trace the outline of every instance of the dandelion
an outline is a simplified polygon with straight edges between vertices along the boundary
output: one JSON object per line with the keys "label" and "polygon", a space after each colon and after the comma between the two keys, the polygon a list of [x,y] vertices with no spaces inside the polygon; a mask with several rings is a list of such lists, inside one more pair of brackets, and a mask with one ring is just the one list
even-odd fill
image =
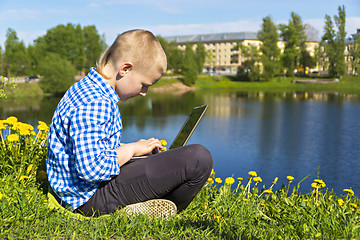
{"label": "dandelion", "polygon": [[3,197],[3,195],[0,191],[0,201]]}
{"label": "dandelion", "polygon": [[272,185],[275,185],[277,183],[278,179],[278,177],[275,177],[275,178],[272,183]]}
{"label": "dandelion", "polygon": [[241,199],[245,202],[249,201],[249,199],[245,198]]}
{"label": "dandelion", "polygon": [[254,177],[253,179],[256,183],[261,182],[262,182],[262,181],[261,177]]}
{"label": "dandelion", "polygon": [[4,124],[4,120],[0,120],[0,130],[5,129],[6,128]]}
{"label": "dandelion", "polygon": [[354,196],[354,193],[352,189],[344,189],[343,191],[349,196]]}
{"label": "dandelion", "polygon": [[21,124],[19,131],[20,129],[20,135],[24,135],[29,136],[31,135],[34,128],[33,127],[33,126],[23,123],[25,124]]}
{"label": "dandelion", "polygon": [[310,185],[314,188],[318,188],[316,189],[321,188],[322,188],[326,186],[326,185],[323,180],[319,179],[315,179],[313,183]]}
{"label": "dandelion", "polygon": [[342,199],[338,199],[338,204],[341,206],[343,206],[344,202],[344,200]]}
{"label": "dandelion", "polygon": [[165,147],[163,147],[163,151],[167,151],[167,148]]}
{"label": "dandelion", "polygon": [[163,145],[161,146],[166,146],[167,144],[166,140],[160,140],[160,143]]}
{"label": "dandelion", "polygon": [[215,178],[215,182],[218,183],[222,183],[222,182],[221,178]]}
{"label": "dandelion", "polygon": [[358,208],[357,204],[351,203],[348,205],[353,208],[355,209],[353,210],[357,210]]}
{"label": "dandelion", "polygon": [[210,183],[212,185],[214,182],[213,178],[208,178],[208,183]]}
{"label": "dandelion", "polygon": [[4,122],[10,125],[12,125],[18,121],[18,119],[16,117],[12,116],[11,116],[7,118]]}
{"label": "dandelion", "polygon": [[215,215],[213,216],[216,221],[219,222],[221,216],[217,216]]}
{"label": "dandelion", "polygon": [[7,138],[8,141],[10,142],[14,142],[19,141],[19,136],[16,134],[10,134]]}
{"label": "dandelion", "polygon": [[230,185],[234,183],[235,182],[234,178],[230,177],[228,177],[225,179],[225,183]]}
{"label": "dandelion", "polygon": [[33,167],[33,164],[30,164],[27,168],[26,172],[28,173],[26,174],[29,174]]}
{"label": "dandelion", "polygon": [[48,131],[49,128],[45,122],[39,121],[38,120],[39,126],[38,124],[38,129],[42,131]]}
{"label": "dandelion", "polygon": [[241,177],[239,177],[237,178],[239,182],[243,181],[243,178]]}
{"label": "dandelion", "polygon": [[271,189],[267,189],[266,191],[265,189],[263,193],[269,194],[273,194],[272,190]]}
{"label": "dandelion", "polygon": [[288,181],[291,182],[295,179],[294,178],[293,176],[287,176]]}
{"label": "dandelion", "polygon": [[28,201],[29,199],[30,201],[31,195],[31,194],[27,194],[25,195]]}
{"label": "dandelion", "polygon": [[215,177],[215,172],[213,168],[211,171],[210,177]]}
{"label": "dandelion", "polygon": [[256,177],[257,175],[258,174],[254,171],[249,171],[248,174],[252,177]]}
{"label": "dandelion", "polygon": [[23,175],[21,177],[20,175],[19,181],[22,181],[29,178],[29,176]]}

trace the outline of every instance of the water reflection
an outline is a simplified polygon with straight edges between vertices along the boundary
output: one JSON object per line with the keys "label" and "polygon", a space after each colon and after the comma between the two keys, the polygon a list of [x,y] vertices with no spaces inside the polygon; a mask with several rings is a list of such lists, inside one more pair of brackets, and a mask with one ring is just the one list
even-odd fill
{"label": "water reflection", "polygon": [[[269,186],[275,176],[279,177],[285,184],[287,175],[295,176],[295,183],[310,174],[309,178],[302,183],[302,190],[309,191],[311,182],[316,176],[317,167],[320,166],[320,176],[325,182],[329,188],[334,188],[335,192],[342,193],[343,188],[353,187],[354,192],[360,194],[360,176],[357,171],[360,167],[360,127],[359,123],[360,115],[360,96],[335,93],[289,92],[284,93],[256,92],[247,92],[222,90],[218,91],[203,91],[189,92],[183,95],[160,94],[150,93],[144,98],[139,97],[132,99],[125,103],[118,103],[123,118],[124,130],[122,141],[127,142],[154,136],[171,141],[175,137],[183,122],[194,106],[209,104],[208,111],[188,143],[201,143],[211,150],[214,160],[214,168],[218,177],[236,176],[247,178],[247,172],[254,169],[263,179],[265,184]],[[38,119],[49,123],[60,98],[35,98],[23,100],[0,100],[0,107],[1,120],[14,114],[21,121],[29,123],[36,126]]]}

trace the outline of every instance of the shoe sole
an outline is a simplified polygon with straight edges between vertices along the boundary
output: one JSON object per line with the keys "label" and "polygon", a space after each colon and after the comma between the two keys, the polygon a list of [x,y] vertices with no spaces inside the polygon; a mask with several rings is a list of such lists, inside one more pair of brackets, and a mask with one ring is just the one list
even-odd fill
{"label": "shoe sole", "polygon": [[170,218],[168,217],[173,217],[176,215],[177,209],[176,205],[171,201],[164,199],[152,199],[154,200],[149,200],[145,202],[138,203],[125,206],[122,210],[123,211],[130,215],[135,214],[142,214],[153,217],[162,217],[168,219]]}

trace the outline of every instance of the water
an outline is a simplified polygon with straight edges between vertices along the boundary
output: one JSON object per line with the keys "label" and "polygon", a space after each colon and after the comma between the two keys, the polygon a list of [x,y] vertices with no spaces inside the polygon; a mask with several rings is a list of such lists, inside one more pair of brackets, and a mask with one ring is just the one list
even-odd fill
{"label": "water", "polygon": [[[358,196],[360,192],[360,110],[360,95],[343,95],[335,93],[251,93],[235,91],[224,91],[204,92],[198,91],[181,95],[159,94],[148,94],[146,98],[137,97],[119,105],[123,118],[124,128],[122,142],[136,141],[140,138],[156,137],[171,142],[174,138],[188,114],[195,105],[209,104],[208,110],[188,144],[195,143],[201,143],[209,149],[214,159],[214,169],[218,177],[224,178],[230,176],[247,178],[249,170],[255,170],[268,188],[275,177],[279,177],[279,183],[287,183],[286,176],[290,175],[295,177],[295,185],[309,174],[310,176],[300,184],[300,190],[305,193],[311,190],[310,184],[317,175],[317,170],[319,166],[319,177],[323,179],[329,188],[342,195],[342,189],[351,187]],[[60,98],[37,98],[24,101],[0,100],[0,118],[4,119],[9,116],[14,115],[21,121],[29,123],[36,126],[38,119],[49,123]]]}

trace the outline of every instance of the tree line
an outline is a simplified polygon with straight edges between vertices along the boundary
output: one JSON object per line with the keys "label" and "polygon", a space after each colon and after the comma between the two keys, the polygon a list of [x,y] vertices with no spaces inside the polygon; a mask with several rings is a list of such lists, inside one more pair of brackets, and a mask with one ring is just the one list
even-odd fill
{"label": "tree line", "polygon": [[[294,74],[294,70],[299,68],[306,69],[321,66],[328,71],[330,77],[342,77],[347,71],[347,62],[351,65],[353,74],[358,73],[359,69],[360,45],[360,36],[356,34],[353,40],[353,47],[349,50],[348,61],[345,61],[345,6],[339,6],[337,15],[332,18],[326,14],[324,32],[319,45],[315,50],[315,56],[311,56],[305,47],[310,33],[316,31],[311,26],[303,23],[301,17],[292,11],[288,23],[276,25],[269,15],[264,18],[260,29],[256,36],[261,42],[260,46],[246,46],[241,43],[236,46],[245,60],[240,63],[237,76],[239,80],[252,81],[269,80],[278,75],[285,74],[291,78]],[[83,26],[70,23],[66,25],[59,25],[47,31],[45,35],[38,38],[30,45],[26,47],[23,41],[19,40],[15,31],[9,28],[6,34],[5,48],[0,50],[0,75],[7,76],[41,75],[43,77],[40,83],[45,92],[51,93],[64,92],[72,83],[76,73],[85,72],[95,64],[102,51],[106,50],[105,38],[99,34],[95,26]],[[192,44],[188,42],[184,51],[179,49],[176,43],[169,42],[160,36],[157,36],[165,51],[168,59],[168,69],[176,73],[182,74],[184,83],[188,85],[194,84],[198,74],[202,72],[206,58],[211,58],[211,52],[207,52],[203,43]],[[279,38],[283,40],[285,46],[282,54],[278,45]]]}
{"label": "tree line", "polygon": [[41,75],[44,79],[40,83],[40,85],[46,93],[58,93],[65,92],[73,83],[75,75],[87,69],[95,64],[99,55],[105,50],[106,46],[104,36],[100,36],[95,26],[83,26],[68,23],[67,25],[59,25],[47,31],[45,35],[34,40],[34,43],[26,47],[23,41],[19,39],[15,30],[10,28],[6,31],[6,38],[3,50],[0,46],[0,74],[9,78],[15,76]]}

